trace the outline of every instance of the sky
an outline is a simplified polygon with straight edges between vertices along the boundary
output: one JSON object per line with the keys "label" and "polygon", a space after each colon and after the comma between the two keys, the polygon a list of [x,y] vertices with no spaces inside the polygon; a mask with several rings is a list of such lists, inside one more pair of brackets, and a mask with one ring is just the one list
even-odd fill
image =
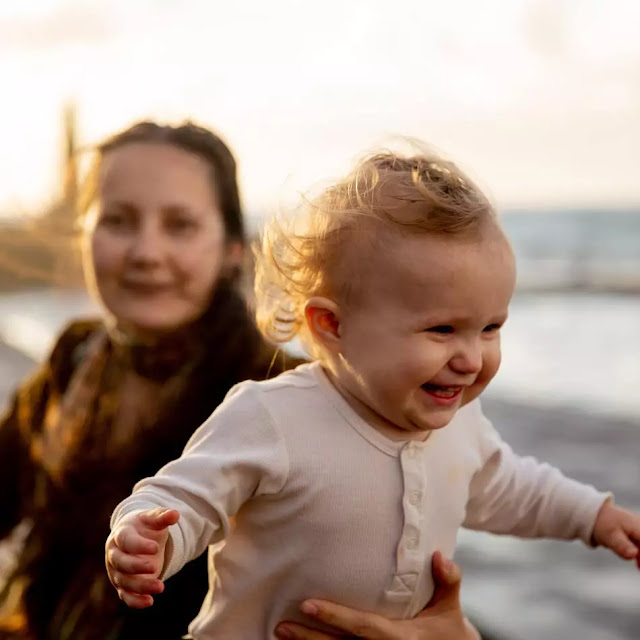
{"label": "sky", "polygon": [[500,208],[611,206],[640,206],[640,3],[635,0],[384,0],[225,0],[2,0],[0,7],[0,213],[34,211],[52,199],[59,185],[62,107],[71,100],[77,105],[80,141],[87,146],[142,117],[174,122],[189,118],[218,130],[238,156],[243,197],[250,213],[255,216],[287,203],[299,192],[341,176],[360,155],[408,136],[423,140],[456,162],[480,183]]}

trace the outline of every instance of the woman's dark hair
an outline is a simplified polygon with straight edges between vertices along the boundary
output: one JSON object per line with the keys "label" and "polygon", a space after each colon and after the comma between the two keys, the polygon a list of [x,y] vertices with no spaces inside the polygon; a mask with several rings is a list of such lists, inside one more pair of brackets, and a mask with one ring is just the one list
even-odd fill
{"label": "woman's dark hair", "polygon": [[236,175],[236,161],[230,150],[223,140],[211,131],[188,121],[178,126],[162,125],[149,121],[144,121],[135,124],[109,138],[97,147],[100,156],[110,151],[130,143],[155,143],[171,145],[194,154],[206,161],[211,169],[211,180],[214,191],[218,196],[226,233],[228,239],[245,242],[245,235],[243,217]]}

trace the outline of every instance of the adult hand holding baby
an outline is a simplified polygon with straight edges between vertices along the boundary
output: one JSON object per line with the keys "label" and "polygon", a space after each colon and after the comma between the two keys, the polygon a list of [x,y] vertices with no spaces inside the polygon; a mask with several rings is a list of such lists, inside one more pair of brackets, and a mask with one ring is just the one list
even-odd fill
{"label": "adult hand holding baby", "polygon": [[428,606],[412,620],[391,620],[373,613],[360,611],[325,601],[309,600],[303,603],[301,610],[315,619],[336,628],[338,635],[330,635],[291,623],[282,623],[276,630],[277,637],[283,640],[327,640],[344,636],[344,631],[364,640],[480,640],[480,635],[464,616],[460,603],[461,570],[457,565],[443,556],[440,552],[435,552],[432,562],[432,569],[435,586],[435,592]]}
{"label": "adult hand holding baby", "polygon": [[120,598],[131,608],[149,608],[153,603],[153,595],[164,591],[164,583],[158,579],[164,565],[165,549],[169,534],[168,527],[177,523],[179,516],[178,511],[161,508],[151,510],[132,512],[123,518],[111,533],[107,540],[105,550],[106,566],[110,581],[118,592]]}

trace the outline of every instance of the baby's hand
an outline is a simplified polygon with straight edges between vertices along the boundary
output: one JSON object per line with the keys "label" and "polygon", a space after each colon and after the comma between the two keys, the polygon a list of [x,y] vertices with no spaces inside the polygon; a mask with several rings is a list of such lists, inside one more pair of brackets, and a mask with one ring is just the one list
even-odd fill
{"label": "baby's hand", "polygon": [[598,514],[594,528],[593,535],[594,542],[609,548],[622,558],[629,560],[635,558],[640,570],[640,516],[617,506],[609,499],[603,505]]}
{"label": "baby's hand", "polygon": [[135,512],[124,517],[111,533],[107,540],[105,550],[107,572],[111,582],[118,592],[119,596],[130,608],[146,608],[153,604],[152,594],[162,593],[165,585],[158,578],[163,568],[166,542],[168,538],[168,527],[178,521],[179,513],[174,510],[159,508],[151,510]]}

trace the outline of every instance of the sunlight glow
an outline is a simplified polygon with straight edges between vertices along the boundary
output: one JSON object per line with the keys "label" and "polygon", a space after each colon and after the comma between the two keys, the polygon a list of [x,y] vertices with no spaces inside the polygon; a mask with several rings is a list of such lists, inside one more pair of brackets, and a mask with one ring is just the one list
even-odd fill
{"label": "sunlight glow", "polygon": [[[41,0],[24,2],[0,2],[0,75],[3,91],[3,119],[0,123],[0,211],[38,208],[53,197],[59,183],[60,111],[70,97],[78,102],[81,140],[89,143],[143,116],[175,121],[189,116],[217,129],[229,140],[240,160],[241,180],[250,212],[259,213],[315,181],[333,177],[363,151],[398,133],[424,138],[453,157],[486,185],[500,203],[514,205],[566,203],[639,203],[640,195],[632,160],[640,142],[636,70],[640,62],[640,44],[635,27],[640,5],[629,0],[552,2],[544,0],[426,2],[403,0],[390,13],[385,4],[364,0],[305,3],[281,0],[217,4],[200,0],[173,3],[160,0]],[[589,149],[609,159],[604,174],[589,161]]]}

